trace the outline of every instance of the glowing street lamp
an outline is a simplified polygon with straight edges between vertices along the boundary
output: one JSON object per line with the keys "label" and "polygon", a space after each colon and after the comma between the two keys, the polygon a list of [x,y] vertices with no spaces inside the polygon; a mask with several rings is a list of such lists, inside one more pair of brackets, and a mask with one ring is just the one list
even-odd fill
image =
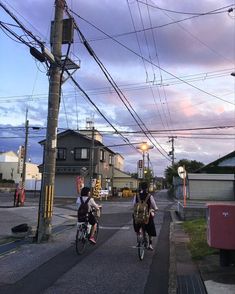
{"label": "glowing street lamp", "polygon": [[147,142],[144,142],[139,145],[141,146],[136,147],[141,150],[143,155],[143,162],[142,167],[143,171],[142,174],[142,178],[145,179],[145,153],[147,153],[149,149],[153,149],[153,146],[148,144]]}

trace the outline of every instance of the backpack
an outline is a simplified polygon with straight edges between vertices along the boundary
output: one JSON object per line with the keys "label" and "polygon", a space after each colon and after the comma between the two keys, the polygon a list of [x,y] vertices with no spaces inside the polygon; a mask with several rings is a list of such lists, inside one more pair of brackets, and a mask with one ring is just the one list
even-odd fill
{"label": "backpack", "polygon": [[77,213],[78,219],[78,221],[83,222],[85,221],[88,216],[88,203],[90,199],[89,197],[87,198],[85,202],[84,201],[82,197],[80,197],[81,204],[80,205]]}
{"label": "backpack", "polygon": [[151,195],[149,193],[145,199],[146,200],[141,200],[139,195],[137,195],[137,203],[135,203],[134,208],[134,214],[133,212],[134,220],[135,224],[148,224],[149,220],[149,208],[147,202],[149,199]]}

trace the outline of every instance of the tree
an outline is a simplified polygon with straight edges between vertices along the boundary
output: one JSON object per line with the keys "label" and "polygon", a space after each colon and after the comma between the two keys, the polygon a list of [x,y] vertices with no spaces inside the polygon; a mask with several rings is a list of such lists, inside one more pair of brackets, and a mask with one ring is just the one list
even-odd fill
{"label": "tree", "polygon": [[171,166],[167,167],[165,171],[165,175],[166,181],[168,185],[172,186],[174,176],[178,176],[178,172],[177,170],[179,166],[184,166],[187,172],[191,173],[203,167],[205,165],[201,162],[199,162],[195,160],[191,160],[183,159]]}

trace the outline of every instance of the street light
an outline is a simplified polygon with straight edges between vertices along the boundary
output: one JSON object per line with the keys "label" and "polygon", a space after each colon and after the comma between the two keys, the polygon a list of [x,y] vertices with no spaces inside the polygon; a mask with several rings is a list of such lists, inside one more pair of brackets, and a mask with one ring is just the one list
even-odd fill
{"label": "street light", "polygon": [[[153,149],[153,146],[148,144],[147,142],[144,142],[139,145],[141,146],[136,147],[141,150],[143,155],[143,162],[142,166],[143,166],[142,178],[145,179],[145,172],[144,174],[145,168],[145,153],[147,153],[149,149]],[[149,161],[149,158],[148,159]]]}

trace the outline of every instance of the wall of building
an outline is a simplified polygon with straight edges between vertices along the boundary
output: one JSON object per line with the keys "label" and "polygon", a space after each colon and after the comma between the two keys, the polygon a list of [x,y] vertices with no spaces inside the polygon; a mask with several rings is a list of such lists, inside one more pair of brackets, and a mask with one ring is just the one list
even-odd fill
{"label": "wall of building", "polygon": [[[63,197],[70,198],[68,197],[77,198],[77,196],[78,196],[76,188],[76,175],[72,175],[68,174],[69,175],[56,175],[55,180],[55,197]],[[85,184],[86,186],[86,183]]]}
{"label": "wall of building", "polygon": [[188,174],[189,192],[189,199],[194,200],[206,200],[221,201],[234,200],[234,174]]}

